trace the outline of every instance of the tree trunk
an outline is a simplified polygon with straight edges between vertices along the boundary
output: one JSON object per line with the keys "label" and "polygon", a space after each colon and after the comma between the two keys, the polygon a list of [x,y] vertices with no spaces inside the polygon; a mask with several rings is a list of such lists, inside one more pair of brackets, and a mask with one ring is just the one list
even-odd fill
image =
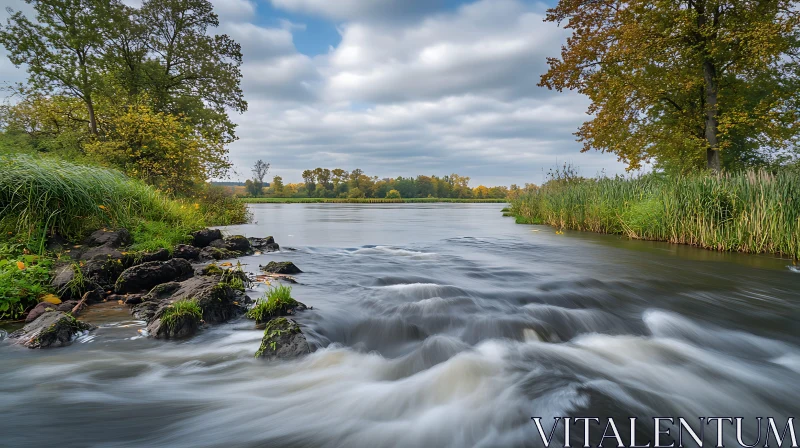
{"label": "tree trunk", "polygon": [[721,169],[720,157],[718,143],[718,116],[717,101],[718,89],[716,77],[716,70],[712,61],[706,60],[703,64],[704,77],[705,83],[705,104],[706,108],[705,121],[705,138],[708,144],[707,153],[707,168],[718,173]]}
{"label": "tree trunk", "polygon": [[87,97],[86,102],[89,118],[89,124],[91,133],[96,136],[98,133],[95,112],[91,98],[92,97]]}

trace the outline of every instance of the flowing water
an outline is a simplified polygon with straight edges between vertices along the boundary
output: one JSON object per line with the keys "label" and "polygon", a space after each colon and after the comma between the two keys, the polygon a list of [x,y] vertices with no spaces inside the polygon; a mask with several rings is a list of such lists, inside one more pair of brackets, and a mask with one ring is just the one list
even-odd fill
{"label": "flowing water", "polygon": [[[315,353],[296,361],[270,362],[252,359],[262,334],[246,319],[212,328],[185,342],[154,341],[138,335],[144,323],[133,320],[122,305],[109,304],[91,309],[83,318],[101,327],[67,348],[38,351],[0,344],[0,445],[12,447],[56,446],[63,447],[461,447],[542,446],[531,417],[575,416],[626,417],[771,416],[784,420],[800,411],[800,274],[773,257],[723,254],[658,243],[631,241],[612,236],[572,233],[557,236],[552,228],[518,225],[500,215],[501,204],[442,204],[432,205],[266,204],[252,206],[258,223],[227,229],[250,236],[273,235],[286,251],[242,258],[251,272],[271,260],[291,260],[304,270],[292,295],[313,308],[299,317]],[[258,296],[266,286],[248,294]]]}

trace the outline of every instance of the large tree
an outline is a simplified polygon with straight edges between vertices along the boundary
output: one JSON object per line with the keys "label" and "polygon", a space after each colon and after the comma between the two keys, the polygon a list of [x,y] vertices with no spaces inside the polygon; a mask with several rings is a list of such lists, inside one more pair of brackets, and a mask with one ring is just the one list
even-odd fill
{"label": "large tree", "polygon": [[798,99],[797,80],[800,51],[798,1],[785,0],[560,0],[557,6],[549,10],[545,20],[562,24],[573,32],[562,49],[560,58],[548,58],[549,70],[541,77],[541,85],[557,90],[572,89],[588,96],[592,102],[587,112],[593,117],[583,124],[576,134],[584,146],[583,151],[595,149],[614,153],[633,170],[649,159],[681,161],[687,166],[702,164],[718,172],[721,166],[720,151],[766,148],[776,150],[791,145],[798,133]]}
{"label": "large tree", "polygon": [[78,97],[87,107],[88,127],[93,134],[98,134],[95,107],[95,96],[100,87],[102,75],[102,62],[105,42],[104,31],[109,28],[111,20],[111,10],[119,5],[116,1],[98,0],[26,0],[36,11],[35,20],[31,20],[20,11],[12,11],[6,26],[0,29],[0,42],[8,51],[11,62],[17,66],[26,65],[29,75],[29,82],[35,89]]}

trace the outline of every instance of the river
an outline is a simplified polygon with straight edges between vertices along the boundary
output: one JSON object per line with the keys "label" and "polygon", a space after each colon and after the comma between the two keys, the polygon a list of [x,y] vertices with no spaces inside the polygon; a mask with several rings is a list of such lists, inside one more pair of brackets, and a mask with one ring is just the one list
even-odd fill
{"label": "river", "polygon": [[[315,352],[301,360],[278,362],[253,359],[262,334],[246,319],[212,328],[185,342],[161,342],[139,336],[143,323],[131,319],[122,305],[111,304],[90,309],[84,319],[101,327],[67,348],[38,351],[0,344],[0,447],[121,447],[511,447],[542,446],[531,417],[578,416],[626,417],[771,416],[784,420],[800,411],[800,274],[787,267],[788,262],[773,257],[715,253],[686,247],[575,232],[558,235],[549,227],[517,225],[500,215],[501,204],[253,204],[255,223],[226,230],[251,236],[273,235],[281,246],[297,250],[241,258],[251,273],[270,260],[291,260],[303,270],[292,296],[314,308],[298,317]],[[267,287],[261,284],[250,296],[255,298]]]}

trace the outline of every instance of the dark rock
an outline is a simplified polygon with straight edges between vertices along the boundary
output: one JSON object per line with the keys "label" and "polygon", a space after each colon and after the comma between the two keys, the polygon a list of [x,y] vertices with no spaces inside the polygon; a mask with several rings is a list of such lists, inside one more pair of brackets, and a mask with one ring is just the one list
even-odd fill
{"label": "dark rock", "polygon": [[266,248],[270,244],[275,244],[274,238],[271,236],[264,238],[258,238],[252,237],[248,238],[250,244],[253,249],[261,250]]}
{"label": "dark rock", "polygon": [[125,293],[147,291],[155,286],[166,282],[183,280],[193,276],[193,270],[190,263],[186,260],[182,259],[172,259],[164,262],[154,261],[145,263],[126,269],[119,277],[115,285],[115,293]]}
{"label": "dark rock", "polygon": [[224,239],[225,243],[227,249],[244,254],[252,253],[251,245],[249,240],[243,236],[239,235],[234,235],[236,236],[231,236]]}
{"label": "dark rock", "polygon": [[293,320],[285,318],[278,318],[270,321],[266,326],[260,347],[254,356],[257,358],[267,358],[290,359],[305,355],[310,353],[310,348],[306,338],[302,332],[300,326]]}
{"label": "dark rock", "polygon": [[172,256],[175,258],[180,258],[190,260],[195,260],[199,258],[200,254],[200,249],[196,247],[184,244],[175,246]]}
{"label": "dark rock", "polygon": [[70,299],[72,295],[76,295],[76,291],[71,291],[70,286],[74,285],[75,271],[71,263],[63,266],[59,267],[54,270],[55,274],[51,282],[51,286],[56,293],[64,300]]}
{"label": "dark rock", "polygon": [[25,322],[28,323],[32,322],[43,314],[48,310],[58,310],[58,305],[46,302],[40,302],[29,312],[26,318]]}
{"label": "dark rock", "polygon": [[81,269],[84,279],[95,284],[100,286],[103,290],[112,290],[117,279],[124,270],[124,266],[120,259],[116,258],[104,258],[99,256],[84,263]]}
{"label": "dark rock", "polygon": [[209,243],[208,247],[221,248],[226,248],[226,244],[224,240],[220,238]]}
{"label": "dark rock", "polygon": [[181,283],[177,282],[169,282],[167,283],[159,284],[150,290],[147,294],[142,297],[142,301],[146,302],[149,301],[154,301],[159,302],[169,297],[176,291],[181,287]]}
{"label": "dark rock", "polygon": [[293,262],[289,261],[279,262],[271,261],[265,266],[258,266],[262,271],[275,274],[281,274],[292,275],[302,273],[302,272]]}
{"label": "dark rock", "polygon": [[159,339],[181,339],[189,337],[195,334],[199,328],[200,324],[200,318],[194,314],[190,313],[173,314],[168,322],[165,317],[172,305],[168,305],[159,309],[153,317],[153,319],[147,327],[147,331],[150,336]]}
{"label": "dark rock", "polygon": [[118,294],[113,294],[106,297],[107,301],[114,302],[121,302],[128,305],[137,305],[143,302],[144,294],[126,294],[122,295]]}
{"label": "dark rock", "polygon": [[154,252],[146,252],[134,254],[129,254],[128,256],[134,258],[134,263],[130,264],[133,265],[140,264],[148,262],[157,261],[165,261],[170,260],[171,256],[168,250],[164,248],[161,248]]}
{"label": "dark rock", "polygon": [[160,301],[144,301],[143,303],[133,306],[131,310],[131,314],[138,319],[148,322],[152,321],[156,313],[163,305]]}
{"label": "dark rock", "polygon": [[67,301],[60,303],[62,304],[57,305],[56,309],[57,311],[61,311],[67,313],[71,313],[74,308],[81,302],[77,300],[69,300],[71,301]]}
{"label": "dark rock", "polygon": [[222,239],[222,232],[218,229],[204,229],[192,233],[193,242],[192,245],[199,248],[204,248],[210,245],[211,242],[215,240]]}
{"label": "dark rock", "polygon": [[242,236],[238,235],[212,241],[209,245],[209,247],[226,250],[238,254],[236,255],[245,254],[252,254],[252,249],[249,240]]}
{"label": "dark rock", "polygon": [[275,252],[280,250],[280,246],[276,243],[270,243],[265,246],[262,250],[265,252]]}
{"label": "dark rock", "polygon": [[227,249],[214,247],[204,247],[200,252],[200,260],[221,260],[235,258],[241,254],[231,251]]}
{"label": "dark rock", "polygon": [[105,291],[101,288],[96,288],[86,292],[82,297],[81,301],[86,304],[96,304],[101,302],[105,299],[106,295]]}
{"label": "dark rock", "polygon": [[244,313],[246,309],[240,292],[235,290],[225,283],[221,283],[221,276],[197,276],[179,283],[175,282],[159,285],[143,297],[144,302],[132,308],[134,315],[150,322],[157,318],[157,314],[162,308],[182,300],[193,300],[202,309],[202,319],[209,324],[215,324],[225,322]]}
{"label": "dark rock", "polygon": [[112,248],[117,248],[128,245],[132,242],[131,236],[127,229],[122,228],[114,231],[103,229],[95,231],[83,243],[91,247],[104,246]]}
{"label": "dark rock", "polygon": [[21,329],[9,335],[10,338],[17,339],[19,343],[29,348],[42,348],[59,347],[69,345],[76,334],[82,331],[87,331],[96,328],[89,324],[79,321],[67,313],[52,310],[45,312],[35,320],[27,324]]}
{"label": "dark rock", "polygon": [[90,260],[99,259],[103,260],[112,259],[122,261],[125,257],[121,251],[115,248],[108,246],[100,246],[87,249],[82,252],[78,251],[73,254],[75,259],[84,260]]}

